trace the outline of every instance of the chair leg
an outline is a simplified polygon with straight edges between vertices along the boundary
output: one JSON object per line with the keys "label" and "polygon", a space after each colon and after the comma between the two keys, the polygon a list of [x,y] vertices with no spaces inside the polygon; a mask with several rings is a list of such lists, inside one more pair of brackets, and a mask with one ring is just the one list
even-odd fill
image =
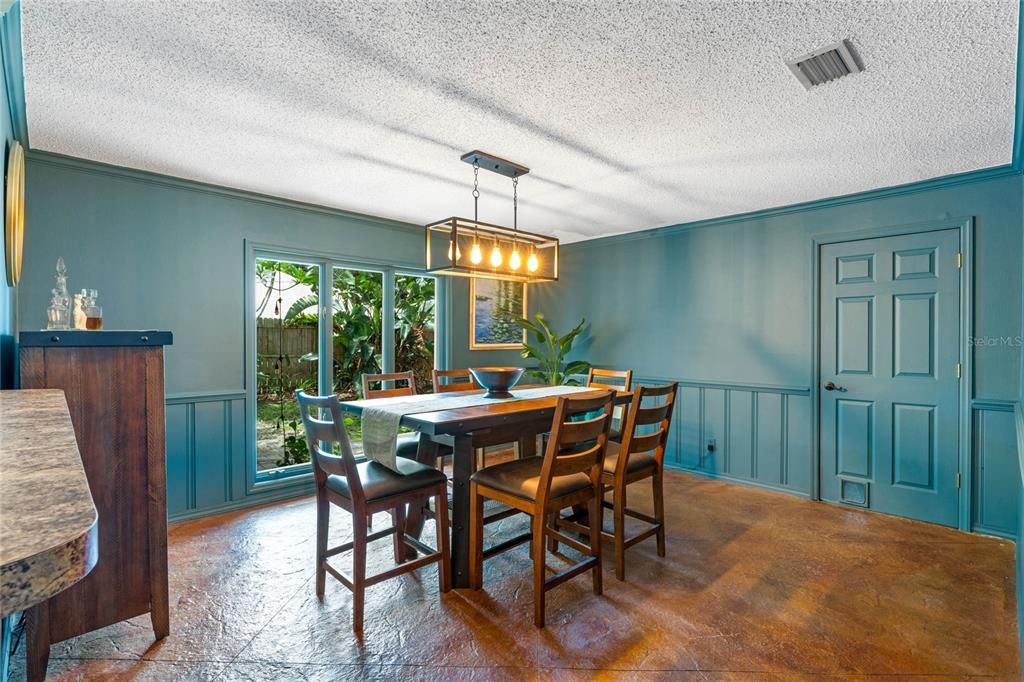
{"label": "chair leg", "polygon": [[483,574],[483,497],[479,494],[477,483],[470,482],[470,499],[469,510],[470,514],[469,525],[469,587],[475,590],[482,590]]}
{"label": "chair leg", "polygon": [[319,601],[323,601],[325,592],[326,565],[326,556],[328,537],[330,503],[326,495],[322,490],[318,489],[316,509],[317,523],[316,554],[316,595]]}
{"label": "chair leg", "polygon": [[[547,548],[549,552],[556,553],[559,548],[559,543],[557,539],[549,536],[547,539]],[[561,512],[556,512],[547,515],[547,525],[552,528],[557,529],[557,522]]]}
{"label": "chair leg", "polygon": [[394,530],[393,537],[393,544],[394,558],[396,563],[400,564],[405,561],[406,547],[403,541],[404,536],[406,511],[404,505],[400,505],[391,511]]}
{"label": "chair leg", "polygon": [[666,557],[665,542],[664,511],[663,482],[663,476],[661,472],[657,472],[652,478],[654,511],[654,515],[659,525],[656,535],[657,545],[657,552],[659,557]]}
{"label": "chair leg", "polygon": [[365,597],[367,533],[367,515],[355,513],[353,519],[353,630],[358,633],[362,633]]}
{"label": "chair leg", "polygon": [[449,543],[447,496],[447,484],[442,484],[435,498],[437,510],[435,521],[438,551],[441,555],[439,569],[440,591],[443,593],[451,591],[451,561]]}
{"label": "chair leg", "polygon": [[603,484],[599,484],[591,502],[590,523],[590,543],[591,555],[598,558],[592,570],[593,590],[595,595],[601,595],[603,591],[601,553],[602,555],[602,541],[601,537],[603,512],[602,507],[602,498],[598,493],[603,489]]}
{"label": "chair leg", "polygon": [[373,515],[371,514],[367,514],[366,517],[367,524],[367,528],[371,530],[373,529]]}
{"label": "chair leg", "polygon": [[613,499],[614,533],[615,568],[617,580],[625,580],[625,519],[626,497],[626,485],[616,483]]}
{"label": "chair leg", "polygon": [[533,571],[534,609],[534,619],[536,627],[541,628],[545,627],[545,604],[546,600],[545,579],[545,544],[544,540],[545,514],[539,513],[532,517],[532,549]]}

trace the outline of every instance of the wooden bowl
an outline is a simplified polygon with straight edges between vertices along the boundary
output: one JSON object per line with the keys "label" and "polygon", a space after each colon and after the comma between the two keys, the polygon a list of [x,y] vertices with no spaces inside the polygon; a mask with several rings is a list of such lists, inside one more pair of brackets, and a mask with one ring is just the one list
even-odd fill
{"label": "wooden bowl", "polygon": [[509,398],[513,395],[508,390],[521,378],[526,368],[516,367],[482,367],[468,369],[479,385],[486,389],[485,398]]}

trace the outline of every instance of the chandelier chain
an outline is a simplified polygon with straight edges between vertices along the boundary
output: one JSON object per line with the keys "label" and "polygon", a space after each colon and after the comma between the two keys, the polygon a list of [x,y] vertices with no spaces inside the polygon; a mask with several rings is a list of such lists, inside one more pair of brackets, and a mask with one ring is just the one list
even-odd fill
{"label": "chandelier chain", "polygon": [[519,177],[516,175],[513,179],[513,188],[514,192],[513,197],[514,218],[513,223],[513,231],[517,231],[517,215],[518,209],[517,205],[518,189],[518,185]]}
{"label": "chandelier chain", "polygon": [[474,175],[474,183],[472,195],[474,199],[474,222],[478,222],[478,202],[480,194],[478,186],[479,163],[475,159],[473,165]]}

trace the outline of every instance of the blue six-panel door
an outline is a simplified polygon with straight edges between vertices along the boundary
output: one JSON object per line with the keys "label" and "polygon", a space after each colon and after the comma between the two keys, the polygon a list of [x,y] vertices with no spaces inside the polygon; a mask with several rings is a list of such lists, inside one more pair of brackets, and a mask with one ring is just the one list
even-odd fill
{"label": "blue six-panel door", "polygon": [[820,413],[821,495],[825,500],[856,505],[887,513],[953,526],[958,522],[958,493],[960,280],[958,267],[959,233],[958,229],[823,245],[820,254],[820,358],[821,362]]}

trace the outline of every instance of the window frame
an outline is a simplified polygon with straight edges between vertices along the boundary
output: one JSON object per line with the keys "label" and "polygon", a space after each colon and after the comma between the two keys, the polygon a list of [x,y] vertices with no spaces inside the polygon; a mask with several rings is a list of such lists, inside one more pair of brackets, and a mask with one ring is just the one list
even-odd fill
{"label": "window frame", "polygon": [[246,398],[245,443],[246,495],[308,485],[312,478],[311,466],[307,463],[258,472],[256,446],[256,339],[255,280],[257,259],[291,261],[319,267],[318,356],[318,391],[322,394],[333,387],[333,342],[330,321],[333,317],[333,298],[328,292],[332,291],[334,267],[380,273],[382,277],[382,370],[389,373],[394,367],[395,299],[395,280],[398,275],[435,278],[435,366],[446,369],[451,353],[448,330],[449,290],[447,279],[424,271],[422,265],[385,259],[375,260],[356,258],[337,253],[256,242],[245,240],[244,362],[243,373]]}

